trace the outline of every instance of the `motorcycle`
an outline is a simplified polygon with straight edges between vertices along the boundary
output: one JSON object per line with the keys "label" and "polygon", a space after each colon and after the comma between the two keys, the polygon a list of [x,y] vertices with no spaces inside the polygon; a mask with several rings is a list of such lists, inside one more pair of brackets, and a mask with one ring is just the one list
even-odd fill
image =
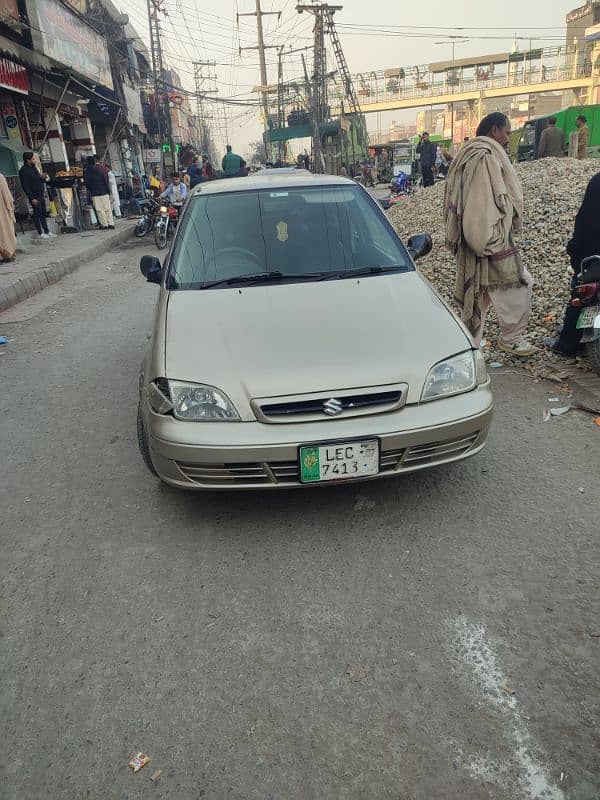
{"label": "motorcycle", "polygon": [[572,291],[570,303],[572,307],[581,309],[576,326],[582,333],[581,343],[584,347],[585,353],[594,371],[600,375],[600,255],[586,257],[581,263],[576,284]]}
{"label": "motorcycle", "polygon": [[160,249],[164,249],[167,245],[169,238],[173,236],[179,217],[179,207],[168,205],[163,205],[159,207],[158,216],[155,227],[155,240],[156,246]]}
{"label": "motorcycle", "polygon": [[158,211],[160,205],[155,199],[152,193],[146,192],[146,198],[140,203],[142,215],[136,224],[134,231],[136,237],[141,238],[154,229]]}

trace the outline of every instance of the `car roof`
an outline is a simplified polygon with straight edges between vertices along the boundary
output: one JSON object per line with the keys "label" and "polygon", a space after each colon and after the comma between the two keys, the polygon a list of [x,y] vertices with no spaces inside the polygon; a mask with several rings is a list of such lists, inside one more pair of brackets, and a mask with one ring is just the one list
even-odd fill
{"label": "car roof", "polygon": [[329,187],[344,186],[357,186],[356,182],[350,179],[331,175],[314,175],[305,170],[295,170],[283,173],[276,170],[264,170],[245,177],[220,179],[199,184],[191,191],[191,196],[236,192],[241,191],[254,191],[263,189],[270,190],[288,189],[292,187],[312,187],[325,186]]}

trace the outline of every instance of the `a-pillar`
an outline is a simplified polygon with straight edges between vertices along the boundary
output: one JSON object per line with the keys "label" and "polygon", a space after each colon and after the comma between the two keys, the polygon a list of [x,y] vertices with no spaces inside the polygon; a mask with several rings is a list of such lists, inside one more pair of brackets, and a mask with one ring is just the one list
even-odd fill
{"label": "a-pillar", "polygon": [[62,134],[59,117],[55,110],[47,108],[44,114],[45,127],[48,133],[46,141],[50,150],[52,164],[60,165],[64,164],[65,169],[69,170],[69,164],[68,157]]}

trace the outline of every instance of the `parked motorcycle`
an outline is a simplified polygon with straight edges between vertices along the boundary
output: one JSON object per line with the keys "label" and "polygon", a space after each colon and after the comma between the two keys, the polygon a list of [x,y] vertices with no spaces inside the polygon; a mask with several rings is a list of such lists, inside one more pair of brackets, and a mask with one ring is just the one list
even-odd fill
{"label": "parked motorcycle", "polygon": [[600,254],[585,258],[581,263],[580,270],[576,284],[572,291],[570,305],[575,308],[581,308],[576,326],[582,333],[581,343],[584,347],[586,356],[595,372],[600,374]]}
{"label": "parked motorcycle", "polygon": [[140,203],[142,215],[136,224],[134,231],[136,237],[141,238],[154,229],[160,205],[155,199],[152,193],[146,193],[146,198]]}
{"label": "parked motorcycle", "polygon": [[156,245],[159,249],[163,249],[167,246],[169,238],[173,236],[179,217],[179,208],[171,205],[163,205],[159,207],[158,216],[155,227],[155,241]]}

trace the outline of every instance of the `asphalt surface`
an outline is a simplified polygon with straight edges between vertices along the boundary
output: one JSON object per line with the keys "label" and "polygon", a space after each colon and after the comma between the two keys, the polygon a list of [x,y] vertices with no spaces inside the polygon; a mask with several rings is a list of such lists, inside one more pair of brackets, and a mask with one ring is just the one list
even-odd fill
{"label": "asphalt surface", "polygon": [[[596,800],[600,795],[600,681],[599,522],[600,430],[584,412],[573,411],[544,423],[541,411],[560,390],[511,372],[494,371],[497,410],[488,449],[470,461],[398,479],[311,491],[273,493],[187,494],[160,485],[146,470],[137,451],[135,431],[138,374],[157,290],[144,283],[136,267],[140,254],[153,251],[147,244],[133,243],[90,264],[0,317],[0,333],[12,339],[1,348],[0,459],[3,600],[0,657],[0,795],[4,800],[50,798],[224,798],[270,800],[519,800],[525,798]],[[135,775],[126,763],[140,749],[152,762]]]}

